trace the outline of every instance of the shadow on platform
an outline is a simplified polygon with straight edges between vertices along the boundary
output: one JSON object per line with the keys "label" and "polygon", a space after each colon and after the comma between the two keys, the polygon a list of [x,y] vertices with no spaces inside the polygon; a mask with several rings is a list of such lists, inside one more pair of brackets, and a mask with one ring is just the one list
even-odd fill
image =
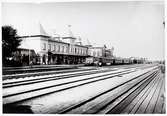
{"label": "shadow on platform", "polygon": [[31,114],[34,112],[31,110],[31,106],[25,105],[18,105],[20,106],[14,105],[3,105],[3,113],[17,113],[18,115],[18,113],[22,114],[23,113],[27,113]]}

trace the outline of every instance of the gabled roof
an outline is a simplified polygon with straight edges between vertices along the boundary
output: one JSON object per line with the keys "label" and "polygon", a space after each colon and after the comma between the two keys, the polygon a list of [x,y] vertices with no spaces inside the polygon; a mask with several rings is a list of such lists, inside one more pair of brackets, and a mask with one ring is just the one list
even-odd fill
{"label": "gabled roof", "polygon": [[22,38],[35,37],[41,37],[50,38],[51,36],[46,32],[44,28],[40,22],[39,21],[37,25],[34,25],[37,27],[33,28],[31,29],[33,30],[29,30],[29,33],[28,31],[26,35],[24,34],[20,36],[18,36],[18,38]]}
{"label": "gabled roof", "polygon": [[47,34],[43,27],[41,23],[39,21],[39,31],[40,35],[49,36],[48,32]]}
{"label": "gabled roof", "polygon": [[46,37],[50,37],[50,36],[44,28],[42,24],[38,21],[35,22],[34,20],[34,22],[29,24],[30,25],[24,25],[23,23],[23,25],[19,27],[19,26],[15,28],[18,30],[18,35],[21,37],[25,36],[24,37],[40,36]]}

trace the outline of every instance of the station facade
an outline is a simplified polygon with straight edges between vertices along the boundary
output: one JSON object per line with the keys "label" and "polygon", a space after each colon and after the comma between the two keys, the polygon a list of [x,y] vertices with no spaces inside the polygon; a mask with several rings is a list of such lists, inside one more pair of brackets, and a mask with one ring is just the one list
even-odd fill
{"label": "station facade", "polygon": [[[68,36],[62,37],[53,37],[48,35],[45,31],[41,25],[40,26],[40,34],[37,35],[25,36],[20,37],[22,40],[20,48],[27,49],[33,49],[35,52],[39,57],[37,61],[40,64],[79,64],[84,62],[86,57],[87,57],[88,51],[88,47],[83,45],[81,41],[78,41],[78,38],[75,37],[71,34],[66,35]],[[31,58],[28,60],[32,60]],[[31,54],[30,55],[31,57]]]}
{"label": "station facade", "polygon": [[[27,65],[32,61],[37,63],[38,64],[81,64],[85,62],[86,58],[90,56],[97,57],[105,57],[112,58],[113,56],[113,49],[107,49],[105,45],[101,47],[94,47],[91,45],[83,45],[81,39],[82,38],[76,38],[72,33],[70,29],[69,32],[66,36],[59,37],[61,36],[51,36],[48,34],[46,32],[41,24],[39,26],[39,33],[28,36],[20,36],[20,37],[22,40],[21,44],[19,48],[25,50],[27,50],[26,54],[24,54],[24,56],[26,55],[26,59],[28,59],[28,61]],[[28,52],[28,50],[34,50],[34,51],[37,56],[34,61],[34,58],[32,54],[32,52]],[[19,54],[22,56],[16,55],[22,58],[23,54]],[[23,53],[21,52],[20,52],[18,53]]]}
{"label": "station facade", "polygon": [[[81,45],[79,45],[75,43],[68,43],[61,41],[61,40],[49,37],[50,38],[42,38],[41,41],[41,47],[40,56],[42,57],[40,61],[45,64],[74,64],[83,63],[85,59],[87,56],[88,47]],[[65,37],[65,39],[70,39],[68,40],[75,39],[77,38],[69,37]]]}

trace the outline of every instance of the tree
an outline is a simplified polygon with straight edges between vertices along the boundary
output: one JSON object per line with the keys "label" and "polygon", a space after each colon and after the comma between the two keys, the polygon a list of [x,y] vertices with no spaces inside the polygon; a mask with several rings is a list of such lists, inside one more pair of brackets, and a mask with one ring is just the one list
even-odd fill
{"label": "tree", "polygon": [[10,26],[3,26],[2,29],[2,59],[4,64],[5,62],[6,61],[8,57],[12,57],[12,53],[16,51],[19,45],[20,45],[21,39],[20,40],[17,36],[17,30]]}

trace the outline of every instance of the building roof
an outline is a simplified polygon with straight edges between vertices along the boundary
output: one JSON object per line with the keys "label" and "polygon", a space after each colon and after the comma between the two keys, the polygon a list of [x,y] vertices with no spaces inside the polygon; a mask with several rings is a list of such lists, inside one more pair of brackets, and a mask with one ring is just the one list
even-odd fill
{"label": "building roof", "polygon": [[41,37],[50,38],[52,36],[40,35],[32,35],[30,36],[18,36],[18,38],[23,38],[36,37]]}
{"label": "building roof", "polygon": [[71,36],[67,37],[62,37],[62,39],[70,39],[68,38],[73,39],[77,39],[74,37],[69,37]]}
{"label": "building roof", "polygon": [[[18,36],[18,38],[29,38],[34,37],[32,38],[37,37],[43,37],[44,40],[45,38],[49,41],[52,41],[65,44],[70,44],[63,41],[53,39],[55,38],[53,37],[47,33],[43,26],[39,21],[38,23],[34,23],[33,27],[35,27],[33,29],[26,32],[28,34],[23,34],[22,36]],[[71,30],[71,25],[68,25],[68,34],[67,32],[66,36],[60,38],[65,39],[75,39],[75,40],[78,38],[74,37],[74,36]],[[75,46],[83,47],[87,47],[85,48],[89,47],[84,45],[79,45],[74,43]]]}
{"label": "building roof", "polygon": [[105,47],[90,47],[90,49],[103,49]]}
{"label": "building roof", "polygon": [[73,44],[76,46],[88,48],[88,47],[83,45]]}
{"label": "building roof", "polygon": [[48,38],[49,41],[61,43],[66,44],[70,44],[62,41],[60,41],[56,40],[52,38]]}
{"label": "building roof", "polygon": [[21,48],[17,48],[18,52],[19,50],[30,51],[28,50],[33,51],[35,50],[31,49]]}

